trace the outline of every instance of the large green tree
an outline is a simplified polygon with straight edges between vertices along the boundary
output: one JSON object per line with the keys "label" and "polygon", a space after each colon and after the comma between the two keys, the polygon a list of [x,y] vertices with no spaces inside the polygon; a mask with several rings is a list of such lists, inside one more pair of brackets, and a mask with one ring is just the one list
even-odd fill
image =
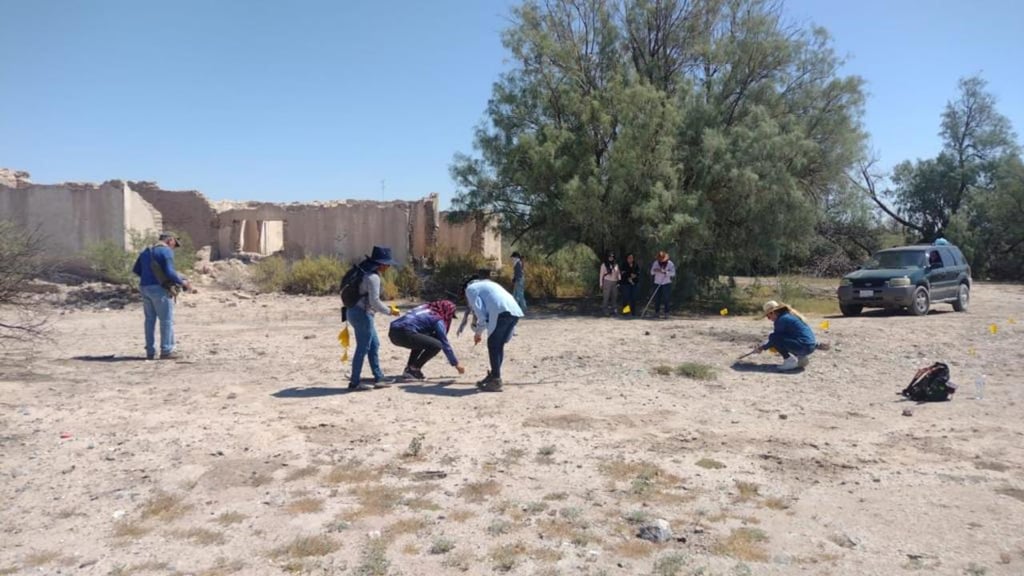
{"label": "large green tree", "polygon": [[477,156],[457,155],[451,171],[459,187],[455,208],[499,214],[507,232],[554,249],[574,240],[595,249],[674,250],[676,262],[705,279],[722,272],[779,269],[789,258],[806,256],[826,215],[847,182],[844,175],[862,151],[860,120],[863,103],[860,78],[839,75],[840,64],[825,30],[787,25],[776,2],[757,0],[530,0],[515,8],[503,41],[516,65],[495,83],[484,124],[476,131]]}

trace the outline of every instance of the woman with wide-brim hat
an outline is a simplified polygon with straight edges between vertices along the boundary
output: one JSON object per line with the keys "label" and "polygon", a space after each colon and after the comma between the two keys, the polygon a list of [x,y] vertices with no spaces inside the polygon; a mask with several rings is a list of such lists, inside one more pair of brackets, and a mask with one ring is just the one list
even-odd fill
{"label": "woman with wide-brim hat", "polygon": [[[374,316],[376,312],[398,316],[398,310],[384,305],[380,300],[381,276],[390,266],[399,264],[392,258],[391,249],[387,247],[374,246],[371,255],[358,265],[362,271],[363,277],[359,287],[359,300],[355,305],[347,309],[347,319],[355,333],[356,345],[352,361],[352,371],[348,388],[356,390],[369,390],[386,386],[385,376],[380,367],[379,356],[379,339],[374,322]],[[374,379],[372,384],[361,381],[361,372],[363,363],[367,356]]]}
{"label": "woman with wide-brim hat", "polygon": [[813,332],[802,315],[789,305],[772,300],[765,303],[762,308],[766,318],[773,321],[774,327],[766,343],[756,345],[753,350],[759,353],[773,347],[784,359],[778,369],[782,371],[790,371],[808,366],[809,356],[816,350],[817,342]]}

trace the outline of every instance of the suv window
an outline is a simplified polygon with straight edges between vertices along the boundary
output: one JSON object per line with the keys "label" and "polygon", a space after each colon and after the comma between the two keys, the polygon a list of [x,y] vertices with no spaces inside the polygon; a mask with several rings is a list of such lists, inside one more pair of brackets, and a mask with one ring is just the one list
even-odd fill
{"label": "suv window", "polygon": [[953,267],[959,264],[956,260],[954,256],[953,251],[947,248],[944,248],[939,250],[943,262],[943,266],[948,267]]}
{"label": "suv window", "polygon": [[924,266],[927,261],[925,253],[919,250],[896,250],[876,253],[864,266],[865,269],[888,269],[911,268],[920,268]]}
{"label": "suv window", "polygon": [[929,265],[933,268],[942,268],[943,266],[947,266],[950,264],[943,262],[943,258],[940,254],[940,250],[937,249],[928,251],[928,261]]}
{"label": "suv window", "polygon": [[966,261],[959,249],[955,248],[951,248],[948,250],[952,253],[955,262],[957,266],[962,266],[966,265]]}

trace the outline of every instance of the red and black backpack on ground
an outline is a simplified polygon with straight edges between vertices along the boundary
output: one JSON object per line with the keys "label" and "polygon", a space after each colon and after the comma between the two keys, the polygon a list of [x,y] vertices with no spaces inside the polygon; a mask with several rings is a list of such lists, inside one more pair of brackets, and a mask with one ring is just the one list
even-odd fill
{"label": "red and black backpack on ground", "polygon": [[921,402],[944,401],[948,400],[950,395],[956,392],[956,385],[950,382],[950,373],[949,368],[945,363],[937,362],[930,366],[918,370],[911,382],[900,394],[913,401]]}

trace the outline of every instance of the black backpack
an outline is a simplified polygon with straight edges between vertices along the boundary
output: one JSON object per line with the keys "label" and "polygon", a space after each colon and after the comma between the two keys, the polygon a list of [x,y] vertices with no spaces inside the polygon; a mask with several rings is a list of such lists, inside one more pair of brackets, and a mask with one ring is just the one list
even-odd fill
{"label": "black backpack", "polygon": [[366,274],[360,265],[354,265],[346,272],[341,281],[340,288],[340,295],[344,307],[349,308],[354,307],[365,293],[360,292],[362,281]]}
{"label": "black backpack", "polygon": [[948,366],[944,363],[937,362],[930,366],[918,370],[911,382],[900,394],[911,400],[919,402],[944,401],[948,400],[950,395],[956,392],[956,385],[949,381],[950,373]]}

